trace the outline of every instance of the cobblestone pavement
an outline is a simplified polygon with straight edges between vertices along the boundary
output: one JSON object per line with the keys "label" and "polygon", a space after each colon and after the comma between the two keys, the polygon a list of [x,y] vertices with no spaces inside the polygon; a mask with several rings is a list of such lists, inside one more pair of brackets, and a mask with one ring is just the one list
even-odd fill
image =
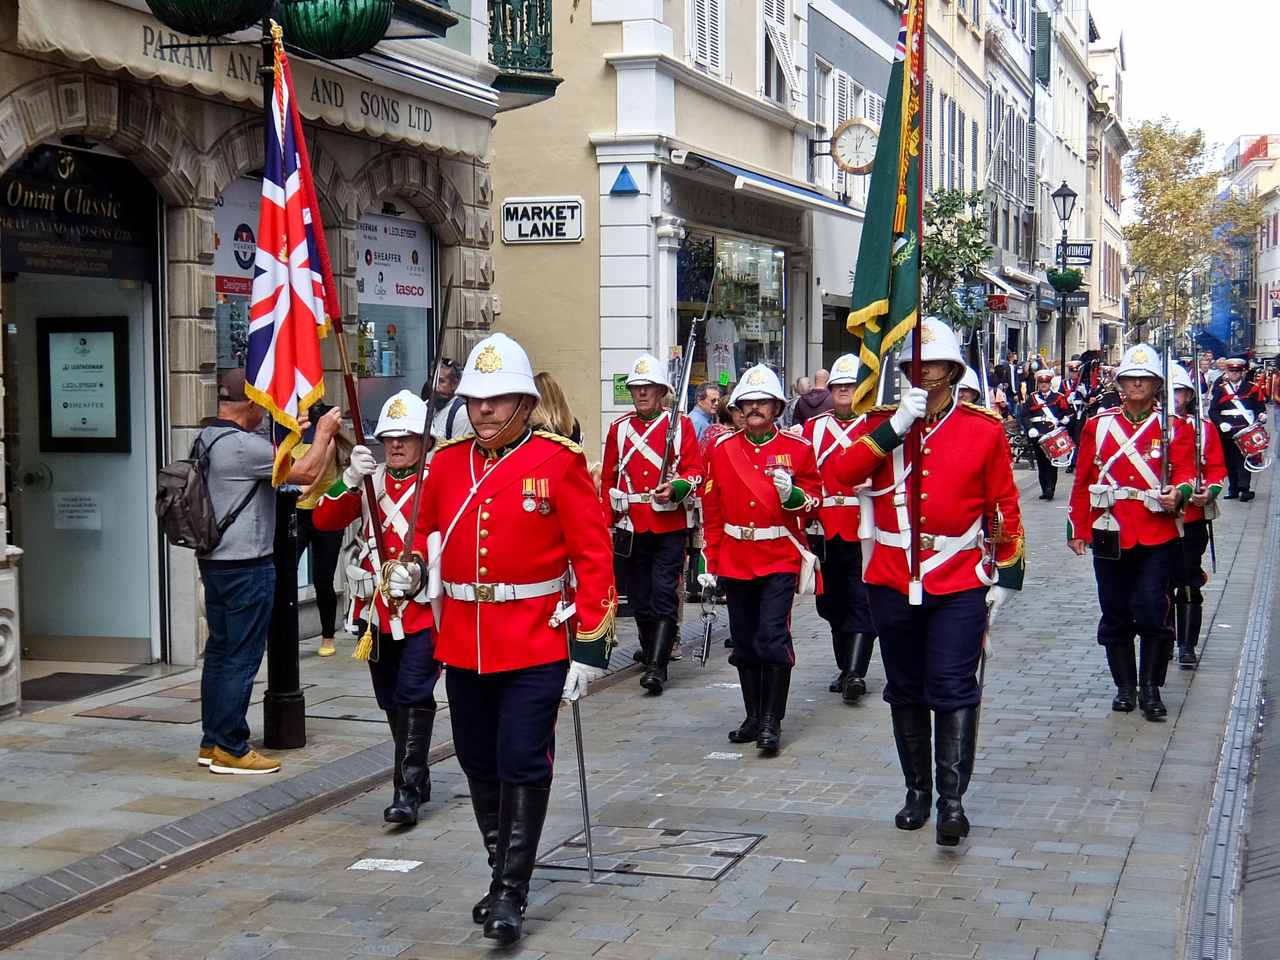
{"label": "cobblestone pavement", "polygon": [[[1250,594],[1268,491],[1251,505],[1228,504],[1218,528],[1219,574],[1208,588],[1204,661],[1197,673],[1172,671],[1165,695],[1170,721],[1158,724],[1110,712],[1111,685],[1095,639],[1096,604],[1090,563],[1070,556],[1064,545],[1064,503],[1025,499],[1030,561],[1026,590],[1007,605],[994,632],[996,652],[988,668],[976,773],[965,804],[975,828],[969,840],[953,850],[935,846],[931,828],[907,834],[891,826],[902,792],[877,661],[869,678],[872,694],[856,707],[845,707],[825,687],[833,671],[828,636],[808,603],[795,616],[798,659],[781,755],[769,761],[724,739],[740,718],[740,696],[721,646],[705,671],[686,658],[661,699],[643,697],[632,679],[600,692],[582,703],[593,818],[602,855],[634,867],[589,886],[580,872],[540,870],[535,879],[525,941],[502,955],[530,960],[593,956],[610,960],[684,958],[1003,958],[1007,960],[1152,960],[1180,955],[1185,900],[1207,803]],[[491,954],[468,913],[487,876],[461,773],[452,759],[434,768],[434,794],[426,820],[410,833],[388,829],[379,821],[386,790],[371,793],[73,920],[12,950],[13,957],[298,959],[382,956],[446,960]],[[553,848],[582,829],[568,710],[562,712],[559,773],[543,842],[543,860],[574,855]],[[367,858],[408,860],[407,872],[350,869]]]}

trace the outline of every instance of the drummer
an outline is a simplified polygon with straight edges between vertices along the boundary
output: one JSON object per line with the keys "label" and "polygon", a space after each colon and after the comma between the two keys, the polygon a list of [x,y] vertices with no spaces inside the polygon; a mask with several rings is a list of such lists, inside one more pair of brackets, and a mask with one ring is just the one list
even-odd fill
{"label": "drummer", "polygon": [[[1068,398],[1060,391],[1053,388],[1054,372],[1050,369],[1042,369],[1035,373],[1035,389],[1022,410],[1022,426],[1031,443],[1036,461],[1041,492],[1039,499],[1051,502],[1054,498],[1058,473],[1053,457],[1043,449],[1044,439],[1058,431],[1064,431],[1071,412]],[[1070,444],[1070,437],[1065,435],[1065,440]]]}

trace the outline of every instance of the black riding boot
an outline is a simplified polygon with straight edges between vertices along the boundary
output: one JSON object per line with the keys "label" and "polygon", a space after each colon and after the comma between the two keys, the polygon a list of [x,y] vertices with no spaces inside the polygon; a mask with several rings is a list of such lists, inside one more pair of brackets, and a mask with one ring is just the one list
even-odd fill
{"label": "black riding boot", "polygon": [[970,826],[962,806],[962,798],[968,787],[973,770],[976,746],[977,722],[977,707],[966,707],[959,710],[935,713],[936,735],[935,749],[936,769],[935,775],[938,792],[936,830],[936,840],[939,845],[954,846],[969,833]]}
{"label": "black riding boot", "polygon": [[839,672],[829,685],[828,692],[840,693],[843,689],[850,672],[852,656],[852,636],[841,631],[833,629],[832,636],[832,642],[835,661]]}
{"label": "black riding boot", "polygon": [[737,666],[746,715],[742,724],[735,730],[729,732],[728,739],[734,743],[747,743],[756,741],[759,734],[760,726],[762,679],[761,673],[762,669],[758,664]]}
{"label": "black riding boot", "polygon": [[653,640],[655,623],[648,621],[636,620],[636,627],[638,635],[639,645],[637,649],[633,654],[633,661],[646,664],[653,662]]}
{"label": "black riding boot", "polygon": [[488,892],[473,907],[472,917],[475,924],[483,924],[490,914],[492,900],[497,892],[500,875],[498,856],[500,829],[499,809],[501,786],[498,782],[484,781],[468,778],[474,814],[484,842],[491,871],[491,882]]}
{"label": "black riding boot", "polygon": [[917,830],[928,821],[932,799],[931,715],[928,707],[921,705],[891,706],[892,727],[906,786],[905,803],[895,816],[895,826],[902,830]]}
{"label": "black riding boot", "polygon": [[1198,657],[1196,653],[1202,622],[1202,603],[1191,602],[1186,605],[1183,623],[1183,631],[1179,636],[1179,664],[1185,668],[1194,668],[1198,663]]}
{"label": "black riding boot", "polygon": [[392,805],[384,811],[384,820],[391,823],[416,825],[419,818],[419,807],[430,800],[430,785],[428,761],[431,737],[436,711],[434,705],[430,707],[402,707],[397,709],[404,715],[403,723],[405,747],[401,767],[401,784],[395,795]]}
{"label": "black riding boot", "polygon": [[777,755],[780,745],[780,732],[788,698],[790,677],[792,670],[790,665],[767,664],[763,668],[763,684],[761,718],[756,745],[767,756]]}
{"label": "black riding boot", "polygon": [[852,651],[850,671],[842,692],[842,698],[845,703],[856,703],[866,692],[865,678],[874,646],[875,634],[869,633],[854,633],[851,640]]}
{"label": "black riding boot", "polygon": [[395,800],[400,795],[402,788],[402,772],[405,750],[404,716],[398,708],[384,711],[393,738],[394,746],[393,769],[393,803],[384,809],[384,820],[388,821],[388,815],[394,806]]}
{"label": "black riding boot", "polygon": [[1104,645],[1112,677],[1117,689],[1112,705],[1112,710],[1120,712],[1131,712],[1135,709],[1137,693],[1137,668],[1133,643],[1131,641],[1122,645]]}
{"label": "black riding boot", "polygon": [[1138,705],[1146,719],[1152,721],[1162,719],[1167,716],[1167,710],[1161,699],[1160,690],[1163,672],[1167,670],[1168,650],[1163,639],[1150,639],[1143,637],[1140,642],[1140,667],[1138,697]]}
{"label": "black riding boot", "polygon": [[677,623],[672,620],[661,620],[653,624],[653,639],[651,648],[654,654],[642,676],[640,683],[643,688],[653,695],[661,695],[668,678],[667,669],[673,647],[679,637]]}
{"label": "black riding boot", "polygon": [[500,835],[498,851],[499,875],[488,918],[484,922],[483,937],[495,940],[502,945],[510,945],[520,938],[530,882],[550,796],[550,787],[502,783],[499,809]]}

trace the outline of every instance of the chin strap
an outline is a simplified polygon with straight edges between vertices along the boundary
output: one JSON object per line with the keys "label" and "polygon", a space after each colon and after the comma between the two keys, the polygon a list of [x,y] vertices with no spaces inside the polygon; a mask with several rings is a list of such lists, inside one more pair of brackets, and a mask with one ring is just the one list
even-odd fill
{"label": "chin strap", "polygon": [[[516,419],[520,414],[524,405],[523,400],[515,409],[512,414],[495,435],[490,440],[484,440],[477,432],[476,439],[477,444],[483,449],[490,452],[496,452],[507,446],[517,438],[514,434],[507,435]],[[527,425],[527,417],[526,422],[521,424],[519,432],[523,433]]]}

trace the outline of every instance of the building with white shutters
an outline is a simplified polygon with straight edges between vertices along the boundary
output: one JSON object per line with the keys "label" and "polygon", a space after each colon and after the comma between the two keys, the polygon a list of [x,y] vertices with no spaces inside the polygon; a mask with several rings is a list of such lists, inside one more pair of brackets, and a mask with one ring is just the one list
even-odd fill
{"label": "building with white shutters", "polygon": [[1132,147],[1125,129],[1123,106],[1125,59],[1123,36],[1112,42],[1093,43],[1088,51],[1094,82],[1090,87],[1088,133],[1088,181],[1085,196],[1088,235],[1093,239],[1093,262],[1086,272],[1089,285],[1088,349],[1100,349],[1105,356],[1117,361],[1123,349],[1125,277],[1127,273],[1127,250],[1121,218],[1124,186],[1123,159]]}

